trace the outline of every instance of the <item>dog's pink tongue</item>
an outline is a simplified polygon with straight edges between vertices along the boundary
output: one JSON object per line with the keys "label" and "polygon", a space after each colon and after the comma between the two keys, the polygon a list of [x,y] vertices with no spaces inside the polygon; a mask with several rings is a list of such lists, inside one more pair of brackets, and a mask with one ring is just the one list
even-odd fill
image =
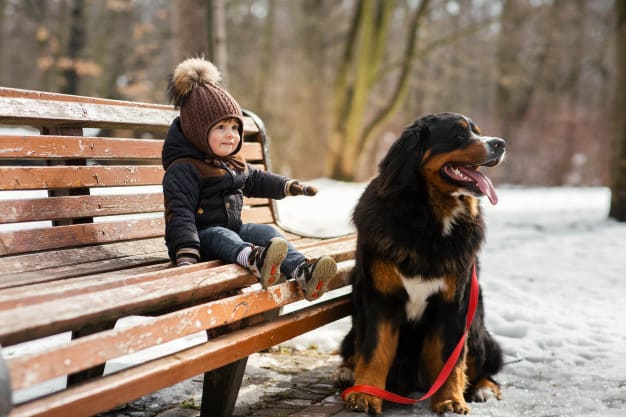
{"label": "dog's pink tongue", "polygon": [[470,168],[462,167],[462,166],[458,168],[463,172],[463,174],[469,177],[476,182],[476,184],[482,193],[487,196],[492,205],[496,205],[498,201],[498,197],[494,187],[490,179],[478,171]]}

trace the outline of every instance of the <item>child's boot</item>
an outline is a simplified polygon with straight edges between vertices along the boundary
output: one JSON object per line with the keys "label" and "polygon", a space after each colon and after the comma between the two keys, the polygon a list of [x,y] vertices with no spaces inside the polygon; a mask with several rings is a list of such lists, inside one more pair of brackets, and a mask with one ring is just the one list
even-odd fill
{"label": "child's boot", "polygon": [[281,264],[285,258],[288,250],[288,245],[286,241],[279,237],[273,237],[266,247],[255,246],[252,250],[248,258],[248,263],[250,271],[254,273],[259,279],[261,285],[265,288],[279,283],[281,279],[280,268]]}
{"label": "child's boot", "polygon": [[316,260],[308,260],[299,265],[294,272],[294,277],[300,284],[303,290],[305,299],[312,301],[318,298],[327,291],[329,283],[336,274],[337,268],[335,260],[328,256],[323,256]]}

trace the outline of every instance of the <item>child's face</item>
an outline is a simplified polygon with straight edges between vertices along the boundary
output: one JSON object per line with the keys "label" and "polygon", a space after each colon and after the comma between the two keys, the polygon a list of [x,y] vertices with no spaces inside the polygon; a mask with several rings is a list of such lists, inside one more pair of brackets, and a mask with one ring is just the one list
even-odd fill
{"label": "child's face", "polygon": [[239,121],[235,119],[226,119],[218,122],[210,129],[208,136],[208,143],[211,150],[215,156],[222,157],[228,156],[237,149],[240,141],[239,130]]}

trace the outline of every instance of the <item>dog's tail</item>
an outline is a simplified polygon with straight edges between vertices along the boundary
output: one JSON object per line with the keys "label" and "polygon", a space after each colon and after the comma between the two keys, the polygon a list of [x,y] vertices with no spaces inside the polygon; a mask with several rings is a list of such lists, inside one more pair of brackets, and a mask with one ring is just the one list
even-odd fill
{"label": "dog's tail", "polygon": [[501,347],[489,332],[486,332],[486,336],[484,340],[485,356],[485,361],[483,367],[484,372],[489,375],[494,375],[502,369],[503,365],[503,355]]}

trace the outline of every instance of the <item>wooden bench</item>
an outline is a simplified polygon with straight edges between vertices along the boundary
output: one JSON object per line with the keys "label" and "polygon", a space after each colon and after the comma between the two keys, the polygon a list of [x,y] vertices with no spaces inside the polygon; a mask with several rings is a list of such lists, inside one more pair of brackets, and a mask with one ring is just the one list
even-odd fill
{"label": "wooden bench", "polygon": [[[303,300],[300,289],[291,281],[262,290],[256,279],[240,266],[213,261],[185,267],[173,267],[167,257],[164,241],[163,201],[160,186],[163,174],[160,159],[163,136],[178,113],[169,106],[0,88],[0,149],[0,416],[86,416],[101,412],[189,378],[205,373],[201,416],[231,415],[248,356],[350,314],[349,295],[328,295],[319,303],[298,303],[294,311],[281,315],[281,307]],[[331,288],[345,286],[345,276],[353,262],[355,240],[353,235],[327,239],[304,237],[290,231],[284,234],[308,256],[331,255],[338,263],[338,273]],[[210,335],[207,341],[102,377],[105,362],[199,332]],[[271,169],[263,123],[252,113],[246,111],[243,155],[255,166]],[[243,221],[281,225],[273,200],[247,198]],[[47,381],[62,378],[58,391],[26,399]],[[115,326],[119,318],[136,315],[150,317],[125,327]],[[15,126],[35,127],[31,133]]]}

